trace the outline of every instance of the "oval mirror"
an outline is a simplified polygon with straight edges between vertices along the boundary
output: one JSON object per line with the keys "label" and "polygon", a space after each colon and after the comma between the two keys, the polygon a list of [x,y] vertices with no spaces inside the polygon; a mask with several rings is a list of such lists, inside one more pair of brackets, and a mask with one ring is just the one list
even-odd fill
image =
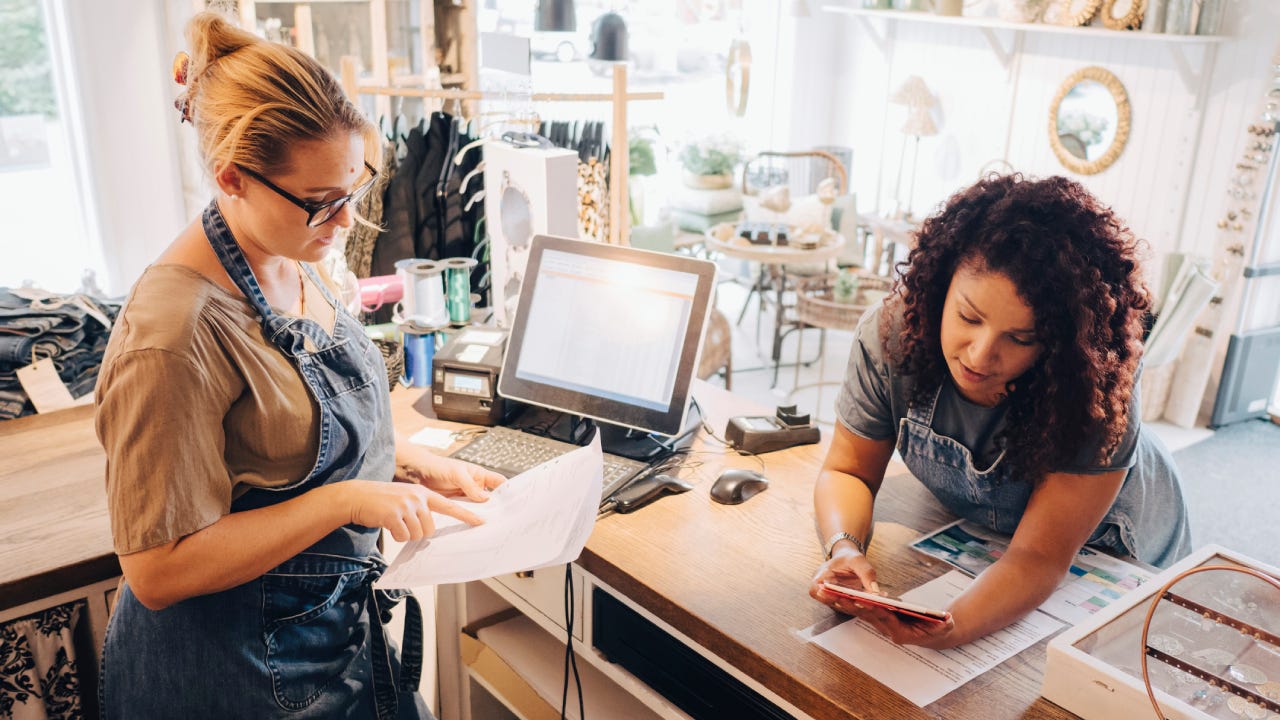
{"label": "oval mirror", "polygon": [[1145,9],[1145,0],[1106,0],[1100,12],[1105,26],[1114,30],[1135,30],[1141,27]]}
{"label": "oval mirror", "polygon": [[1070,26],[1082,26],[1089,22],[1101,7],[1103,0],[1061,0],[1056,10],[1059,23]]}
{"label": "oval mirror", "polygon": [[1068,169],[1081,174],[1096,174],[1106,169],[1119,157],[1127,142],[1130,125],[1130,108],[1126,91],[1116,76],[1103,68],[1092,66],[1078,71],[1067,78],[1059,89],[1051,105],[1048,130],[1051,147],[1061,163]]}

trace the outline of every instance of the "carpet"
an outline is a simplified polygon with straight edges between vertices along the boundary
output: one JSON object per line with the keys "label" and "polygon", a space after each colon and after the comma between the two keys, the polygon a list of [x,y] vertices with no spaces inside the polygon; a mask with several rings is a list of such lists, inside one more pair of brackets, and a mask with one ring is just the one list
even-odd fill
{"label": "carpet", "polygon": [[1265,419],[1256,419],[1233,424],[1217,430],[1213,436],[1173,453],[1182,477],[1184,497],[1190,513],[1193,545],[1218,544],[1274,566],[1280,566],[1280,426]]}

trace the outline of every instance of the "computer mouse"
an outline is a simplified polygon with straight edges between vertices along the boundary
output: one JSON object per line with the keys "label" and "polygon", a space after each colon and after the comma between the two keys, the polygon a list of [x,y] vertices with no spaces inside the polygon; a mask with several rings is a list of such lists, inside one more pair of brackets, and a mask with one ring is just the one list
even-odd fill
{"label": "computer mouse", "polygon": [[753,470],[745,469],[727,469],[715,481],[710,491],[712,499],[722,504],[733,505],[742,503],[768,488],[769,482],[762,474]]}

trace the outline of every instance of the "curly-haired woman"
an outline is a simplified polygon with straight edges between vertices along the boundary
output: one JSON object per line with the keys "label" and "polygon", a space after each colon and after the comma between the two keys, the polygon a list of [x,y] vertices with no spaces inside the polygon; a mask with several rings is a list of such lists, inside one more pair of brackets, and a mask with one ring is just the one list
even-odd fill
{"label": "curly-haired woman", "polygon": [[[1085,544],[1158,566],[1167,566],[1190,550],[1188,523],[1176,471],[1168,450],[1140,422],[1137,409],[1142,317],[1149,305],[1136,258],[1136,239],[1119,218],[1075,182],[1059,177],[1036,181],[1013,175],[987,178],[953,196],[941,211],[925,221],[894,294],[861,321],[836,409],[841,421],[815,487],[816,520],[828,559],[815,574],[809,594],[839,611],[865,618],[896,642],[942,648],[965,643],[1008,625],[1042,603],[1064,577],[1076,552]],[[952,513],[1012,537],[1008,551],[951,603],[946,623],[912,622],[822,590],[822,581],[877,591],[876,571],[866,556],[875,498],[895,446],[911,471]]]}

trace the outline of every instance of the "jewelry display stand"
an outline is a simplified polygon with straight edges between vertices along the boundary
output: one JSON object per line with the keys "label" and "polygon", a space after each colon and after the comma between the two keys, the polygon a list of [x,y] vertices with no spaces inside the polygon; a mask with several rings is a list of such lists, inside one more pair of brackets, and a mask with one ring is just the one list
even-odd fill
{"label": "jewelry display stand", "polygon": [[1174,720],[1249,718],[1255,720],[1280,717],[1280,580],[1280,571],[1216,546],[1207,546],[1161,573],[1125,598],[1049,642],[1043,692],[1044,697],[1085,718],[1152,717],[1157,703],[1160,716]]}

